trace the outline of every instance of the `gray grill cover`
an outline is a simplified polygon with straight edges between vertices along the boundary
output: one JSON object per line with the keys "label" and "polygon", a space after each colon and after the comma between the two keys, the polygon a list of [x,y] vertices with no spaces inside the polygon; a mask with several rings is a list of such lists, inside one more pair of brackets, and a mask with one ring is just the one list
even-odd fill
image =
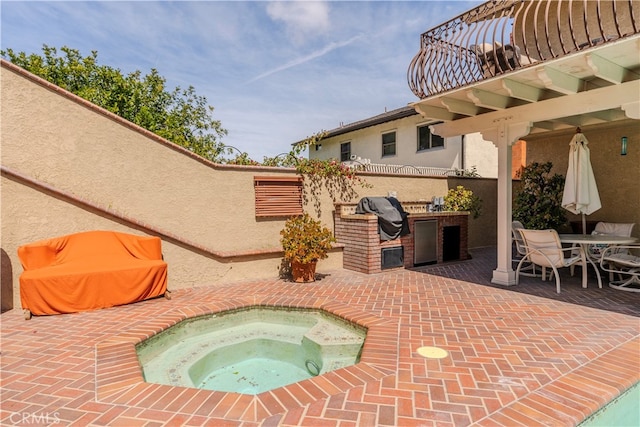
{"label": "gray grill cover", "polygon": [[408,214],[403,210],[401,205],[398,200],[392,197],[365,197],[360,200],[357,205],[355,210],[356,214],[361,214],[372,213],[378,216],[378,222],[380,239],[385,241],[392,240],[404,235],[409,234],[408,220],[407,219]]}

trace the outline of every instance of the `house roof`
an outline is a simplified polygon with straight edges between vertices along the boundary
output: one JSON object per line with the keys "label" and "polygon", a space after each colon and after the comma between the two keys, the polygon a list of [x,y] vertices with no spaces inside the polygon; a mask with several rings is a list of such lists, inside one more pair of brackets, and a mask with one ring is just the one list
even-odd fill
{"label": "house roof", "polygon": [[324,138],[332,137],[344,134],[350,132],[385,123],[411,116],[418,114],[413,106],[407,106],[385,112],[381,114],[345,125],[339,127],[328,131]]}

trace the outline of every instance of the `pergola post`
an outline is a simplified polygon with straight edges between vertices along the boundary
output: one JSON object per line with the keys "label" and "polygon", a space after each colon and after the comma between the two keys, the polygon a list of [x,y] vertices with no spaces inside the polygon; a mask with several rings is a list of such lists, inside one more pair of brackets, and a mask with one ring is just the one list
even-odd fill
{"label": "pergola post", "polygon": [[481,131],[483,138],[493,142],[498,149],[497,209],[497,267],[493,272],[492,283],[509,286],[515,284],[515,274],[512,264],[512,242],[511,233],[512,211],[512,145],[522,137],[528,134],[532,124],[531,122],[508,123],[508,119],[497,121],[496,126]]}

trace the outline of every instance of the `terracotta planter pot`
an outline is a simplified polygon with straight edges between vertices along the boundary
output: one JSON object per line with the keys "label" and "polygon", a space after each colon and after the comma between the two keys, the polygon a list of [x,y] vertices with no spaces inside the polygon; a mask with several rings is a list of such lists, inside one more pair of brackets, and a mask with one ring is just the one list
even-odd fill
{"label": "terracotta planter pot", "polygon": [[296,282],[302,283],[315,281],[315,273],[316,269],[317,261],[313,261],[305,264],[291,260],[291,268],[293,279]]}

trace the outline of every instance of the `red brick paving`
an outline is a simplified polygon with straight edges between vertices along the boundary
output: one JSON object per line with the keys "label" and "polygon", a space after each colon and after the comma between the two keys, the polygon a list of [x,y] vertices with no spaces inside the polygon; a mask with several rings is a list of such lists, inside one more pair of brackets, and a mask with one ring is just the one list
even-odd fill
{"label": "red brick paving", "polygon": [[[592,277],[588,289],[581,289],[579,277],[562,276],[562,294],[556,294],[554,283],[525,277],[519,286],[506,288],[489,284],[494,250],[472,251],[473,260],[417,269],[370,275],[343,270],[329,273],[313,284],[299,284],[273,279],[174,291],[172,300],[159,299],[105,310],[24,320],[19,309],[2,314],[0,425],[51,424],[58,419],[60,425],[159,426],[163,425],[268,426],[297,425],[320,426],[490,426],[575,425],[640,380],[640,295],[596,286]],[[146,384],[135,361],[134,344],[186,317],[256,304],[323,308],[370,328],[360,364],[256,396]],[[415,352],[420,346],[438,346],[450,352],[445,359],[424,359]]]}

